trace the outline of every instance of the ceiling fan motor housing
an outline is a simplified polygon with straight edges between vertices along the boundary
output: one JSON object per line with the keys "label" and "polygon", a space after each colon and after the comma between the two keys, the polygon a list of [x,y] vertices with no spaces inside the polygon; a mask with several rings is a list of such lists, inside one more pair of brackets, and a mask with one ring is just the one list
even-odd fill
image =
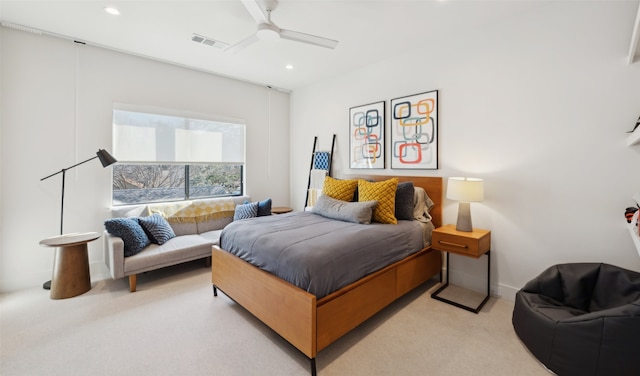
{"label": "ceiling fan motor housing", "polygon": [[256,33],[257,37],[261,40],[271,41],[280,40],[280,30],[276,25],[263,23],[258,25],[258,28]]}

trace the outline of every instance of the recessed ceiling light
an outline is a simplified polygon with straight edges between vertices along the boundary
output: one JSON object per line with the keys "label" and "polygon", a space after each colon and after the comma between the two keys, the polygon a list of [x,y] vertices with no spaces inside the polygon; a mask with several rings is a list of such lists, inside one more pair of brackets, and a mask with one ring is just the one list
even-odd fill
{"label": "recessed ceiling light", "polygon": [[117,9],[113,7],[106,7],[104,8],[105,12],[106,12],[112,15],[120,15],[120,11]]}
{"label": "recessed ceiling light", "polygon": [[291,70],[295,67],[291,64],[287,64],[285,67],[286,69]]}

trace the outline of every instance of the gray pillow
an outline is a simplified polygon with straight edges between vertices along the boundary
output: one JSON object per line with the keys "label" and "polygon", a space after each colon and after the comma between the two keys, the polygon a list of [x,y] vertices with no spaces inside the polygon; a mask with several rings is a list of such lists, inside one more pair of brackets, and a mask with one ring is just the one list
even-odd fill
{"label": "gray pillow", "polygon": [[349,222],[365,224],[370,224],[373,212],[373,210],[377,204],[377,201],[349,202],[335,199],[324,194],[319,197],[318,198],[316,203],[310,212],[329,218]]}

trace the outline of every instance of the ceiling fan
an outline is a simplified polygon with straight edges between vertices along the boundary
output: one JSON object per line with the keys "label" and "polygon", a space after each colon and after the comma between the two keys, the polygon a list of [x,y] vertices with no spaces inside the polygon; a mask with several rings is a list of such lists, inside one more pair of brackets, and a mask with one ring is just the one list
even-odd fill
{"label": "ceiling fan", "polygon": [[337,46],[338,41],[290,30],[280,28],[271,21],[271,12],[276,9],[278,4],[277,0],[264,0],[264,11],[260,4],[260,0],[241,0],[247,10],[257,23],[257,31],[250,36],[235,44],[228,47],[225,51],[235,53],[260,40],[276,40],[280,38],[327,48],[333,49]]}

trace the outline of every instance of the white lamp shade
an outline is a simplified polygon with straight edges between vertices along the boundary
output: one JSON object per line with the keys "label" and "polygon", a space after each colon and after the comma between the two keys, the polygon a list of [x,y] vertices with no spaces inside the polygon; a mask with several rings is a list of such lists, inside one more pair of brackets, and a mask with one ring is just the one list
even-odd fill
{"label": "white lamp shade", "polygon": [[484,194],[483,181],[482,179],[461,177],[452,177],[448,179],[447,192],[446,196],[449,199],[461,202],[479,202],[484,200]]}

